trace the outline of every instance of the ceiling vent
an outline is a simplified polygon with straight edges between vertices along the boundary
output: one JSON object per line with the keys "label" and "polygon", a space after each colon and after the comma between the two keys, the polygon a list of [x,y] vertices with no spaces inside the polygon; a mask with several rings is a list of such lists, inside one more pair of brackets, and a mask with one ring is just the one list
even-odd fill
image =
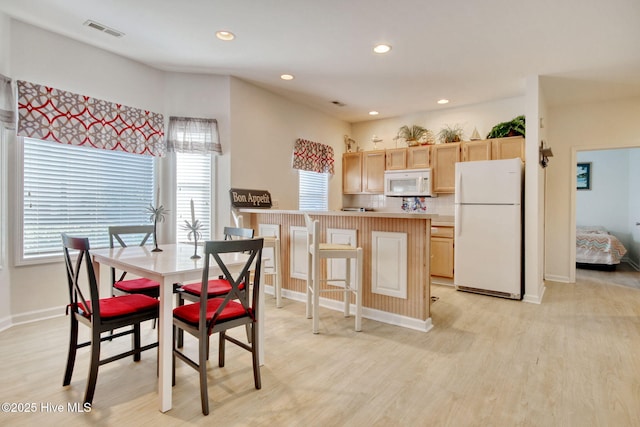
{"label": "ceiling vent", "polygon": [[123,33],[119,31],[108,27],[104,25],[91,20],[86,20],[88,21],[85,21],[83,25],[84,25],[97,30],[118,38],[119,38],[125,35]]}
{"label": "ceiling vent", "polygon": [[343,106],[347,105],[339,101],[335,100],[330,102],[335,105],[341,107],[345,107]]}

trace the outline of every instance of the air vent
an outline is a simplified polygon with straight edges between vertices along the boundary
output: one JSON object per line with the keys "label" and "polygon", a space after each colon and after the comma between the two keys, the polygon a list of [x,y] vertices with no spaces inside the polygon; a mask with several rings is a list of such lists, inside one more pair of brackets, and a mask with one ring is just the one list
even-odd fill
{"label": "air vent", "polygon": [[341,107],[345,107],[343,106],[347,105],[339,101],[335,100],[330,102],[335,105]]}
{"label": "air vent", "polygon": [[84,25],[97,30],[118,38],[119,38],[125,35],[123,33],[119,31],[108,27],[104,25],[91,20],[84,21]]}

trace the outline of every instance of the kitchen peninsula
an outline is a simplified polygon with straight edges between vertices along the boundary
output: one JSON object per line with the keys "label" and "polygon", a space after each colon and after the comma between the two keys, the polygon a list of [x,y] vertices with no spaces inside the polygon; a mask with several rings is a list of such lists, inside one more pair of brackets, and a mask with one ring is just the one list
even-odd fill
{"label": "kitchen peninsula", "polygon": [[[314,219],[320,220],[321,241],[332,243],[350,243],[362,247],[364,252],[363,279],[363,317],[427,332],[432,326],[430,315],[430,242],[431,220],[439,215],[380,212],[359,212],[325,211],[321,212],[307,212]],[[245,226],[253,228],[259,236],[278,235],[281,241],[282,271],[282,294],[287,298],[304,302],[307,265],[307,246],[304,212],[291,210],[253,209],[240,209]],[[333,261],[323,268],[321,275],[327,277],[344,277],[344,261]],[[328,294],[321,301],[321,305],[341,311],[341,295]]]}

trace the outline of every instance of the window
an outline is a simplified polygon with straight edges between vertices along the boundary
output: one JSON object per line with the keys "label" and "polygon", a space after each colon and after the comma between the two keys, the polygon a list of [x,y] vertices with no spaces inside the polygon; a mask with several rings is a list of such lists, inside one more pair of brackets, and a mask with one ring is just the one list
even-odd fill
{"label": "window", "polygon": [[329,174],[325,173],[321,173],[299,170],[299,210],[303,210],[324,211],[328,210],[328,178]]}
{"label": "window", "polygon": [[176,152],[176,229],[177,242],[187,242],[189,230],[184,230],[185,220],[192,222],[191,215],[191,199],[194,203],[195,218],[202,224],[200,231],[202,241],[211,239],[211,218],[212,170],[212,158],[211,154],[188,153]]}
{"label": "window", "polygon": [[147,207],[154,202],[154,190],[155,162],[152,156],[76,146],[23,138],[23,217],[21,247],[22,262],[55,255],[58,260],[61,253],[61,242],[60,233],[65,232],[75,235],[89,237],[92,248],[109,247],[107,227],[111,225],[133,225],[150,223]]}

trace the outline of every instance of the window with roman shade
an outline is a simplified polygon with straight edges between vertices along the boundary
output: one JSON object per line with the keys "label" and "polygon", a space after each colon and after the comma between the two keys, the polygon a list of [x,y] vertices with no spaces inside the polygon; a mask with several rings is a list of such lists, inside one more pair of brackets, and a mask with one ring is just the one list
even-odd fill
{"label": "window with roman shade", "polygon": [[176,165],[176,208],[175,219],[177,242],[187,242],[189,231],[185,229],[185,221],[191,222],[191,200],[193,200],[195,217],[202,225],[200,232],[204,241],[214,238],[211,232],[214,206],[213,183],[215,160],[212,154],[222,152],[220,143],[217,123],[215,119],[179,117],[170,117],[167,135],[167,151],[175,153]]}
{"label": "window with roman shade", "polygon": [[150,223],[147,206],[158,203],[154,198],[156,167],[154,157],[165,153],[163,115],[27,82],[18,81],[18,114],[19,158],[17,164],[22,167],[22,179],[19,185],[23,203],[18,207],[22,221],[18,234],[19,251],[16,263],[20,264],[53,260],[58,261],[61,250],[60,233],[66,232],[72,235],[89,237],[92,248],[108,247],[107,227],[111,225],[137,225]]}

